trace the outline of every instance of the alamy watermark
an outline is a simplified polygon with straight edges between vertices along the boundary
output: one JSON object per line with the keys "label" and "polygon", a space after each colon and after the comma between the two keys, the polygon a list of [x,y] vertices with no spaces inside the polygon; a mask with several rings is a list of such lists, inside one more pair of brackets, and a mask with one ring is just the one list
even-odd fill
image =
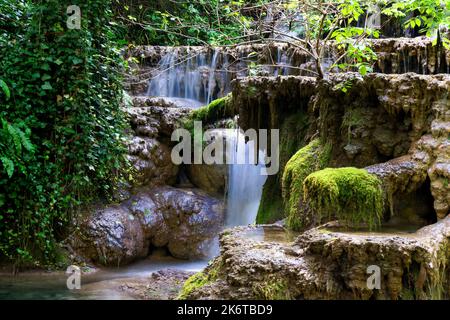
{"label": "alamy watermark", "polygon": [[68,7],[66,11],[69,16],[66,23],[68,29],[81,29],[81,10],[79,6],[75,5],[72,5]]}
{"label": "alamy watermark", "polygon": [[173,163],[177,165],[186,164],[252,164],[261,166],[260,175],[273,175],[278,173],[279,169],[279,129],[273,129],[270,130],[262,129],[257,130],[253,129],[246,130],[245,132],[241,129],[211,129],[204,132],[200,121],[194,121],[194,127],[193,138],[190,131],[182,128],[174,130],[172,134],[171,140],[179,142],[172,150],[171,157]]}
{"label": "alamy watermark", "polygon": [[66,273],[66,274],[70,274],[69,275],[66,282],[67,288],[70,290],[77,290],[81,289],[81,271],[80,267],[73,265],[72,265],[67,268]]}
{"label": "alamy watermark", "polygon": [[381,288],[381,269],[379,266],[375,265],[371,265],[367,267],[366,273],[371,275],[367,278],[367,288],[371,290],[375,289],[380,290]]}

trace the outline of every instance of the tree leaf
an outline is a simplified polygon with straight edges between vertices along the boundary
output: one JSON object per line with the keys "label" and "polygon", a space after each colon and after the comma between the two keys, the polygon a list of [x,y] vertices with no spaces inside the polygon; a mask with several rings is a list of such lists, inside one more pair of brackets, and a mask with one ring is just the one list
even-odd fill
{"label": "tree leaf", "polygon": [[5,95],[7,100],[9,100],[10,96],[10,92],[9,88],[5,82],[1,79],[0,80],[0,86],[2,89]]}
{"label": "tree leaf", "polygon": [[5,156],[1,157],[0,158],[1,163],[2,161],[3,167],[4,167],[9,178],[11,178],[13,174],[14,170],[14,162],[10,159]]}

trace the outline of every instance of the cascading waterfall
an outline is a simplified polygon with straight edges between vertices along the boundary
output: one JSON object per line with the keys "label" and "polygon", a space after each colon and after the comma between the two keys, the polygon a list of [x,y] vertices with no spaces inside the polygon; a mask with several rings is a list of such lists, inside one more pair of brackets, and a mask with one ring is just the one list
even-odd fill
{"label": "cascading waterfall", "polygon": [[284,76],[289,75],[289,66],[291,65],[290,60],[288,56],[285,52],[283,52],[282,48],[278,47],[277,48],[276,67],[274,67],[274,76],[282,75]]}
{"label": "cascading waterfall", "polygon": [[[229,65],[228,56],[216,48],[208,57],[208,51],[191,52],[189,56],[183,55],[176,49],[163,56],[158,66],[159,73],[151,80],[147,94],[151,96],[159,96],[171,98],[180,98],[198,101],[207,104],[213,100],[228,93],[231,89],[230,84],[232,76],[228,69]],[[267,178],[265,174],[265,165],[263,164],[264,152],[258,151],[258,164],[254,164],[254,141],[245,142],[245,137],[241,130],[227,131],[225,138],[229,158],[228,173],[227,208],[226,226],[230,227],[255,223],[264,184]],[[281,48],[277,48],[276,65],[272,68],[273,75],[289,75],[291,59]],[[239,71],[237,76],[246,76]],[[241,52],[241,60],[244,61],[244,56]],[[237,70],[245,70],[243,66]]]}
{"label": "cascading waterfall", "polygon": [[212,100],[213,94],[215,87],[216,80],[215,77],[215,72],[217,68],[217,62],[219,53],[217,49],[214,52],[209,70],[208,84],[207,91],[207,95],[206,104],[209,104]]}
{"label": "cascading waterfall", "polygon": [[216,92],[217,84],[216,73],[218,71],[219,54],[219,50],[216,49],[210,59],[206,51],[194,52],[183,55],[176,49],[163,56],[157,67],[159,71],[150,82],[147,94],[149,96],[155,96],[176,98],[180,98],[198,101],[208,105],[212,100],[228,93],[227,89]]}
{"label": "cascading waterfall", "polygon": [[263,151],[258,151],[258,164],[253,164],[254,152],[254,141],[249,141],[245,144],[245,135],[237,128],[234,133],[227,136],[227,145],[232,161],[228,168],[229,181],[228,182],[227,207],[227,212],[226,225],[229,227],[241,225],[246,225],[255,223],[264,184],[268,176],[261,173],[266,171],[263,163],[264,155]]}

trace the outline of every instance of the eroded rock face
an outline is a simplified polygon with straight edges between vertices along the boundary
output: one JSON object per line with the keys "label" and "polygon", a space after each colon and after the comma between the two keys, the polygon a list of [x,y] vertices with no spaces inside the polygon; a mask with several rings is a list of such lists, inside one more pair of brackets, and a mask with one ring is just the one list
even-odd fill
{"label": "eroded rock face", "polygon": [[[449,213],[448,186],[448,140],[450,130],[448,93],[450,89],[450,76],[441,74],[433,76],[408,73],[399,75],[372,74],[362,77],[355,74],[330,74],[327,79],[319,80],[308,77],[250,77],[235,82],[233,90],[233,109],[239,116],[239,124],[243,129],[254,128],[281,129],[290,117],[298,113],[304,113],[307,130],[299,132],[294,138],[297,145],[303,146],[317,136],[334,147],[327,167],[353,166],[367,169],[378,176],[384,183],[387,202],[391,202],[385,210],[393,213],[404,204],[406,199],[416,192],[429,180],[434,204],[430,204],[430,214],[442,218]],[[297,150],[289,150],[287,143],[281,140],[280,151],[280,158],[293,156]],[[273,189],[281,189],[274,182],[263,194],[262,203],[269,199]],[[345,93],[342,89],[343,84],[348,84]],[[284,169],[281,162],[280,173]]]}
{"label": "eroded rock face", "polygon": [[151,247],[166,247],[174,257],[185,259],[194,258],[203,258],[209,256],[213,240],[221,230],[224,219],[224,212],[223,201],[212,197],[197,189],[181,189],[165,186],[144,189],[119,206],[113,206],[96,210],[91,214],[87,214],[80,223],[80,230],[72,241],[74,249],[81,255],[94,262],[108,265],[125,264],[137,259],[148,255]]}
{"label": "eroded rock face", "polygon": [[190,180],[194,185],[210,193],[217,194],[224,194],[226,189],[227,173],[227,165],[217,165],[194,164],[187,166],[187,173]]}
{"label": "eroded rock face", "polygon": [[96,263],[108,265],[115,265],[126,264],[138,258],[144,257],[148,255],[148,247],[146,243],[140,220],[125,206],[118,205],[95,210],[92,214],[80,222],[80,233],[75,236],[72,240],[72,247],[83,257]]}
{"label": "eroded rock face", "polygon": [[128,142],[129,148],[129,158],[135,169],[134,180],[135,186],[162,185],[171,185],[175,184],[179,169],[173,162],[171,158],[171,143],[170,139],[172,132],[180,126],[179,120],[190,112],[190,108],[178,107],[173,102],[163,99],[157,99],[145,97],[133,97],[133,107],[127,110],[130,116],[130,121],[133,138]]}
{"label": "eroded rock face", "polygon": [[[384,232],[379,233],[339,231],[337,224],[333,223],[307,231],[292,242],[286,242],[281,237],[269,239],[251,237],[260,227],[243,227],[224,232],[221,238],[222,253],[205,271],[206,275],[213,274],[212,281],[192,291],[188,297],[194,299],[272,299],[276,298],[301,299],[444,299],[450,296],[449,269],[448,264],[450,257],[450,217],[437,223],[423,228],[413,233],[397,232]],[[378,266],[380,270],[380,289],[368,288],[368,266]]]}

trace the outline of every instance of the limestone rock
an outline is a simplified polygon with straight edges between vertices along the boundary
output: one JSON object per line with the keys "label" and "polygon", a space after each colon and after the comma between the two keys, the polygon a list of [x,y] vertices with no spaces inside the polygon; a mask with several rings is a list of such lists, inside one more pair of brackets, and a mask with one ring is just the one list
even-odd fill
{"label": "limestone rock", "polygon": [[139,219],[133,215],[129,209],[123,206],[112,206],[102,209],[97,209],[91,214],[85,214],[79,226],[81,232],[73,240],[72,246],[84,257],[96,263],[107,265],[117,265],[130,263],[138,258],[145,257],[148,253],[148,247],[145,242],[144,233]]}
{"label": "limestone rock", "polygon": [[[450,285],[448,277],[442,276],[449,273],[448,260],[450,256],[450,216],[438,223],[423,228],[413,233],[397,232],[347,232],[334,222],[305,232],[291,242],[282,237],[256,237],[255,234],[267,232],[260,227],[241,227],[223,232],[220,240],[222,249],[221,254],[204,272],[212,281],[189,292],[188,299],[426,299],[447,299],[450,295]],[[380,289],[371,288],[367,285],[370,274],[367,270],[371,266],[378,266],[380,271]],[[281,229],[277,233],[286,232]]]}
{"label": "limestone rock", "polygon": [[224,194],[226,189],[227,173],[227,165],[218,165],[192,164],[187,166],[187,173],[190,180],[197,187],[210,193],[217,194]]}
{"label": "limestone rock", "polygon": [[135,176],[134,176],[136,185],[154,185],[175,184],[178,172],[178,167],[171,161],[171,150],[165,145],[159,142],[158,140],[150,138],[134,137],[129,143],[129,158],[136,171]]}
{"label": "limestone rock", "polygon": [[125,264],[147,255],[151,247],[166,247],[174,257],[184,259],[209,257],[215,238],[220,233],[224,219],[224,210],[223,201],[212,197],[204,192],[197,189],[181,189],[165,186],[164,187],[148,188],[142,189],[127,201],[121,204],[95,210],[91,213],[87,213],[79,224],[79,231],[73,236],[72,247],[83,257],[94,262],[109,265]]}

